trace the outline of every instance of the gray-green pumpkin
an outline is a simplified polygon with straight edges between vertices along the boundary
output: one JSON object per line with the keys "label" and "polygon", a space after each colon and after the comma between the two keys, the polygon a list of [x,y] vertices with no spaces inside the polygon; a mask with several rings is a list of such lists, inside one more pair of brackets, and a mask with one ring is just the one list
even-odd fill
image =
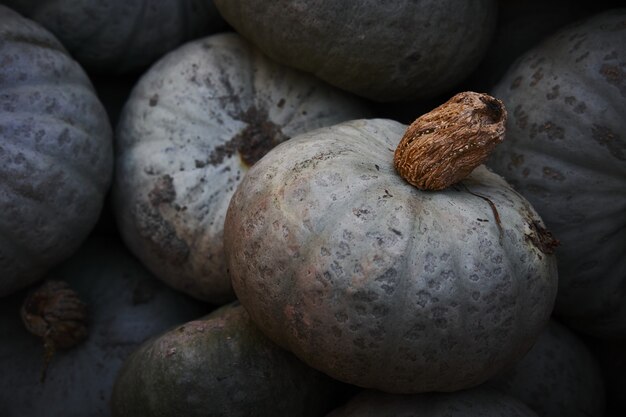
{"label": "gray-green pumpkin", "polygon": [[478,387],[473,389],[450,393],[436,393],[405,395],[390,394],[373,391],[365,391],[357,395],[342,407],[330,413],[327,417],[484,417],[537,417],[537,415],[524,404],[515,398],[484,387]]}
{"label": "gray-green pumpkin", "polygon": [[118,375],[113,392],[112,413],[114,417],[167,417],[171,416],[252,417],[296,416],[301,417],[323,416],[329,409],[338,383],[302,363],[290,353],[280,348],[266,338],[254,324],[243,307],[236,302],[222,307],[205,317],[179,326],[147,342],[131,355]]}
{"label": "gray-green pumpkin", "polygon": [[96,224],[111,178],[113,165],[112,134],[107,116],[86,74],[55,37],[39,25],[0,5],[0,297],[10,294],[40,279],[52,267],[72,255]]}
{"label": "gray-green pumpkin", "polygon": [[71,259],[52,271],[46,278],[67,282],[86,306],[87,338],[68,350],[57,350],[48,367],[44,382],[40,380],[44,364],[44,349],[42,340],[27,331],[20,317],[20,307],[26,295],[23,291],[2,299],[0,306],[0,412],[3,417],[43,416],[50,417],[98,417],[110,415],[110,398],[115,378],[125,359],[145,340],[171,327],[204,315],[208,312],[207,306],[168,287],[156,279],[128,252],[118,238],[90,237]]}
{"label": "gray-green pumpkin", "polygon": [[272,62],[235,33],[208,36],[188,44],[169,54],[152,67],[139,81],[126,104],[117,127],[116,146],[116,173],[113,189],[115,211],[122,235],[130,248],[156,275],[172,286],[197,298],[216,303],[224,303],[235,298],[224,262],[222,238],[224,217],[231,195],[248,168],[270,148],[296,134],[365,115],[364,107],[352,97],[309,76]]}
{"label": "gray-green pumpkin", "polygon": [[509,370],[489,382],[492,387],[523,401],[541,417],[603,417],[605,409],[605,393],[603,377],[598,362],[580,338],[566,327],[551,319],[548,325],[529,352]]}
{"label": "gray-green pumpkin", "polygon": [[493,94],[503,100],[509,111],[506,140],[495,151],[489,165],[506,178],[533,204],[561,244],[557,251],[560,281],[555,311],[563,320],[582,331],[603,337],[620,338],[626,335],[626,53],[623,45],[626,38],[626,9],[615,9],[593,17],[569,27],[551,37],[519,59],[494,89]]}
{"label": "gray-green pumpkin", "polygon": [[57,36],[78,62],[94,72],[111,73],[120,73],[139,70],[147,66],[163,55],[184,42],[222,30],[226,26],[211,0],[7,0],[2,2],[39,23]]}
{"label": "gray-green pumpkin", "polygon": [[364,387],[399,393],[457,390],[477,385],[509,366],[529,350],[552,311],[557,284],[556,261],[544,244],[548,235],[533,208],[500,177],[481,165],[458,185],[438,192],[421,191],[405,182],[393,169],[393,153],[407,126],[393,121],[377,119],[347,122],[299,136],[274,148],[249,171],[230,202],[225,224],[225,252],[235,292],[256,323],[272,339],[314,367],[339,380]]}
{"label": "gray-green pumpkin", "polygon": [[364,0],[349,0],[345,1],[323,0],[296,1],[292,0],[214,0],[215,4],[224,18],[243,36],[255,44],[270,57],[284,64],[310,73],[338,87],[377,101],[392,101],[427,98],[451,89],[478,65],[491,39],[496,20],[496,0],[480,0],[469,2],[462,0],[398,0],[394,1]]}

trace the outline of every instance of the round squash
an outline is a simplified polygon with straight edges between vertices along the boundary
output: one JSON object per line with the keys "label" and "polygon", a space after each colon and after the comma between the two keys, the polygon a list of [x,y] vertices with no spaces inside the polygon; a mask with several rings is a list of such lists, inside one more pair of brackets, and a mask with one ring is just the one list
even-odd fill
{"label": "round squash", "polygon": [[0,298],[39,280],[51,267],[68,258],[79,246],[96,224],[111,178],[113,165],[112,132],[106,113],[98,99],[90,81],[82,69],[70,56],[54,36],[37,24],[0,5],[0,131],[0,246]]}
{"label": "round squash", "polygon": [[256,323],[273,341],[292,351],[311,366],[347,383],[397,393],[458,390],[482,383],[525,354],[539,334],[551,313],[557,285],[556,261],[544,245],[547,234],[533,208],[501,178],[480,165],[459,185],[437,192],[421,191],[405,182],[393,169],[393,152],[407,126],[393,121],[377,119],[347,122],[299,136],[274,148],[247,173],[230,202],[225,224],[225,251],[235,293]]}
{"label": "round squash", "polygon": [[234,33],[212,36],[190,43],[167,55],[139,80],[124,108],[117,129],[116,175],[113,188],[114,206],[121,232],[128,245],[150,270],[170,285],[197,298],[215,303],[224,303],[235,298],[225,269],[222,239],[224,218],[231,195],[248,168],[270,148],[296,134],[363,115],[366,111],[355,99],[308,76],[271,62]]}
{"label": "round squash", "polygon": [[626,9],[615,9],[566,28],[520,58],[495,88],[493,94],[503,100],[509,110],[506,140],[494,153],[488,164],[509,181],[533,204],[561,244],[557,251],[560,281],[555,311],[564,321],[582,331],[599,336],[617,338],[626,337],[626,204],[626,51],[621,47],[626,36]]}
{"label": "round squash", "polygon": [[437,393],[406,395],[397,395],[371,391],[364,391],[353,398],[342,407],[330,413],[327,417],[467,417],[538,417],[535,413],[515,398],[484,387],[479,387],[474,389],[451,393]]}
{"label": "round squash", "polygon": [[604,382],[599,363],[582,341],[566,327],[551,319],[548,325],[526,356],[509,370],[488,382],[494,388],[522,400],[541,417],[555,417],[559,416],[578,417],[603,417],[605,410],[605,397]]}
{"label": "round squash", "polygon": [[222,307],[204,318],[181,325],[147,342],[131,355],[120,372],[115,384],[112,400],[112,416],[117,417],[147,417],[183,415],[189,417],[199,416],[227,417],[322,416],[330,409],[333,389],[337,387],[337,382],[308,367],[288,352],[281,349],[266,338],[251,321],[244,308],[236,302]]}
{"label": "round squash", "polygon": [[42,340],[27,332],[20,316],[20,310],[25,294],[20,292],[4,299],[0,304],[0,366],[2,373],[0,380],[0,410],[3,416],[39,416],[56,417],[79,416],[110,416],[110,398],[115,378],[125,359],[145,340],[173,326],[205,315],[209,309],[204,304],[173,290],[154,278],[126,249],[119,239],[92,237],[67,261],[47,275],[50,279],[66,281],[86,305],[87,315],[87,339],[66,350],[57,350],[48,367],[44,382],[40,380],[44,363],[44,349]]}
{"label": "round squash", "polygon": [[490,41],[496,22],[496,0],[480,0],[469,3],[462,0],[397,0],[392,3],[375,0],[355,0],[349,1],[317,0],[302,1],[284,0],[261,1],[257,0],[214,0],[215,4],[226,21],[273,59],[286,65],[311,73],[333,85],[373,100],[387,102],[431,97],[450,89],[472,71],[478,64]]}
{"label": "round squash", "polygon": [[226,25],[215,8],[211,0],[107,0],[5,0],[3,3],[39,23],[55,34],[75,58],[92,72],[119,73],[142,69],[166,53],[186,41],[224,29]]}

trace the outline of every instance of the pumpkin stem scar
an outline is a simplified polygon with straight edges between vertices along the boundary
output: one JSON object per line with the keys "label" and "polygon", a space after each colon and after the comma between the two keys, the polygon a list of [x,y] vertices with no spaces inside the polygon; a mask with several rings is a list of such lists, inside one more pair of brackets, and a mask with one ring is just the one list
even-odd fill
{"label": "pumpkin stem scar", "polygon": [[[464,183],[460,182],[458,184],[462,185],[465,190],[469,193],[484,200],[489,204],[494,216],[499,232],[499,240],[501,244],[502,242],[503,234],[503,230],[498,210],[492,200],[485,196],[474,192],[469,189]],[[458,190],[458,188],[454,187]]]}

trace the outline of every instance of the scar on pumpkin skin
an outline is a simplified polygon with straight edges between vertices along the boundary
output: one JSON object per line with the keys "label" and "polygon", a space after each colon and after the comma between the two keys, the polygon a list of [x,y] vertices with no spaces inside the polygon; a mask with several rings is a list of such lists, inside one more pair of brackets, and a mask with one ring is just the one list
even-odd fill
{"label": "scar on pumpkin skin", "polygon": [[[465,190],[470,194],[480,198],[484,200],[489,204],[494,216],[499,232],[499,242],[502,243],[503,233],[503,229],[500,218],[499,213],[493,201],[486,196],[471,191],[464,183],[460,182],[458,184],[462,185]],[[461,191],[460,190],[457,185],[454,185],[454,187],[457,191]]]}

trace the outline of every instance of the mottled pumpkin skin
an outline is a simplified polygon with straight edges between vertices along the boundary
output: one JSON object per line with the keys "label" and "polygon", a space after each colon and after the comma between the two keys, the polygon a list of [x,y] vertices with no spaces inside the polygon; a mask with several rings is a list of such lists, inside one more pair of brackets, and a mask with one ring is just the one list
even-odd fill
{"label": "mottled pumpkin skin", "polygon": [[3,3],[39,23],[55,34],[77,60],[92,71],[106,73],[120,73],[139,70],[153,62],[161,56],[186,41],[222,30],[226,26],[211,0],[11,0],[4,0]]}
{"label": "mottled pumpkin skin", "polygon": [[311,0],[305,1],[283,0],[262,1],[256,0],[214,0],[215,4],[224,18],[241,34],[278,62],[312,73],[331,84],[371,99],[384,102],[431,97],[449,89],[470,73],[479,62],[489,43],[496,21],[496,2],[491,0],[466,1],[460,0],[432,0],[381,2],[377,0],[340,1],[328,0]]}
{"label": "mottled pumpkin skin", "polygon": [[97,222],[111,179],[113,165],[112,134],[107,116],[87,76],[54,36],[37,24],[22,17],[4,6],[0,6],[0,278],[0,298],[25,287],[39,279],[53,266],[66,259],[76,250]]}
{"label": "mottled pumpkin skin", "polygon": [[439,393],[406,395],[395,395],[372,391],[365,391],[359,394],[342,407],[330,413],[327,417],[462,417],[537,417],[537,415],[521,402],[514,398],[483,387],[446,394]]}
{"label": "mottled pumpkin skin", "polygon": [[605,398],[604,383],[599,364],[582,340],[566,327],[551,319],[548,325],[526,356],[503,374],[489,381],[490,386],[521,400],[542,417],[568,416],[573,417],[603,417],[605,409]]}
{"label": "mottled pumpkin skin", "polygon": [[353,98],[311,77],[271,62],[233,32],[209,37],[187,44],[158,62],[136,85],[122,113],[116,136],[116,176],[113,189],[115,211],[122,235],[133,252],[159,277],[176,288],[202,300],[223,304],[234,297],[224,262],[222,238],[224,218],[231,195],[250,165],[270,148],[295,134],[354,118],[365,113],[363,107]]}
{"label": "mottled pumpkin skin", "polygon": [[[557,286],[556,260],[535,246],[541,221],[528,203],[500,177],[479,166],[460,186],[439,192],[423,192],[405,182],[393,169],[393,151],[407,127],[391,120],[355,120],[299,136],[273,149],[249,171],[232,198],[225,224],[225,250],[235,292],[252,317],[270,338],[288,349],[310,365],[342,381],[369,388],[393,392],[453,391],[481,383],[526,353],[545,324],[552,309]],[[496,207],[502,228],[500,232],[489,202],[467,191],[486,196]]]}
{"label": "mottled pumpkin skin", "polygon": [[506,178],[533,204],[561,244],[557,251],[560,280],[555,312],[571,325],[594,335],[617,338],[626,336],[626,59],[626,52],[622,46],[626,35],[626,8],[607,12],[566,28],[520,58],[491,93],[503,100],[509,111],[506,142],[497,148],[489,165]]}
{"label": "mottled pumpkin skin", "polygon": [[70,349],[57,351],[48,368],[44,383],[40,382],[44,350],[42,339],[28,333],[20,317],[20,307],[26,295],[24,290],[0,301],[0,410],[3,417],[37,416],[56,417],[80,416],[99,417],[110,415],[110,398],[116,376],[126,358],[146,340],[174,326],[207,314],[208,310],[206,305],[171,289],[153,277],[127,250],[119,239],[98,237],[93,236],[73,256],[49,274],[49,279],[65,280],[87,306],[87,339]]}
{"label": "mottled pumpkin skin", "polygon": [[181,325],[145,343],[127,360],[116,381],[112,401],[112,417],[202,416],[227,417],[322,416],[328,411],[333,388],[338,384],[324,375],[310,368],[296,358],[267,339],[254,324],[240,303],[234,303],[222,307],[204,318]]}

